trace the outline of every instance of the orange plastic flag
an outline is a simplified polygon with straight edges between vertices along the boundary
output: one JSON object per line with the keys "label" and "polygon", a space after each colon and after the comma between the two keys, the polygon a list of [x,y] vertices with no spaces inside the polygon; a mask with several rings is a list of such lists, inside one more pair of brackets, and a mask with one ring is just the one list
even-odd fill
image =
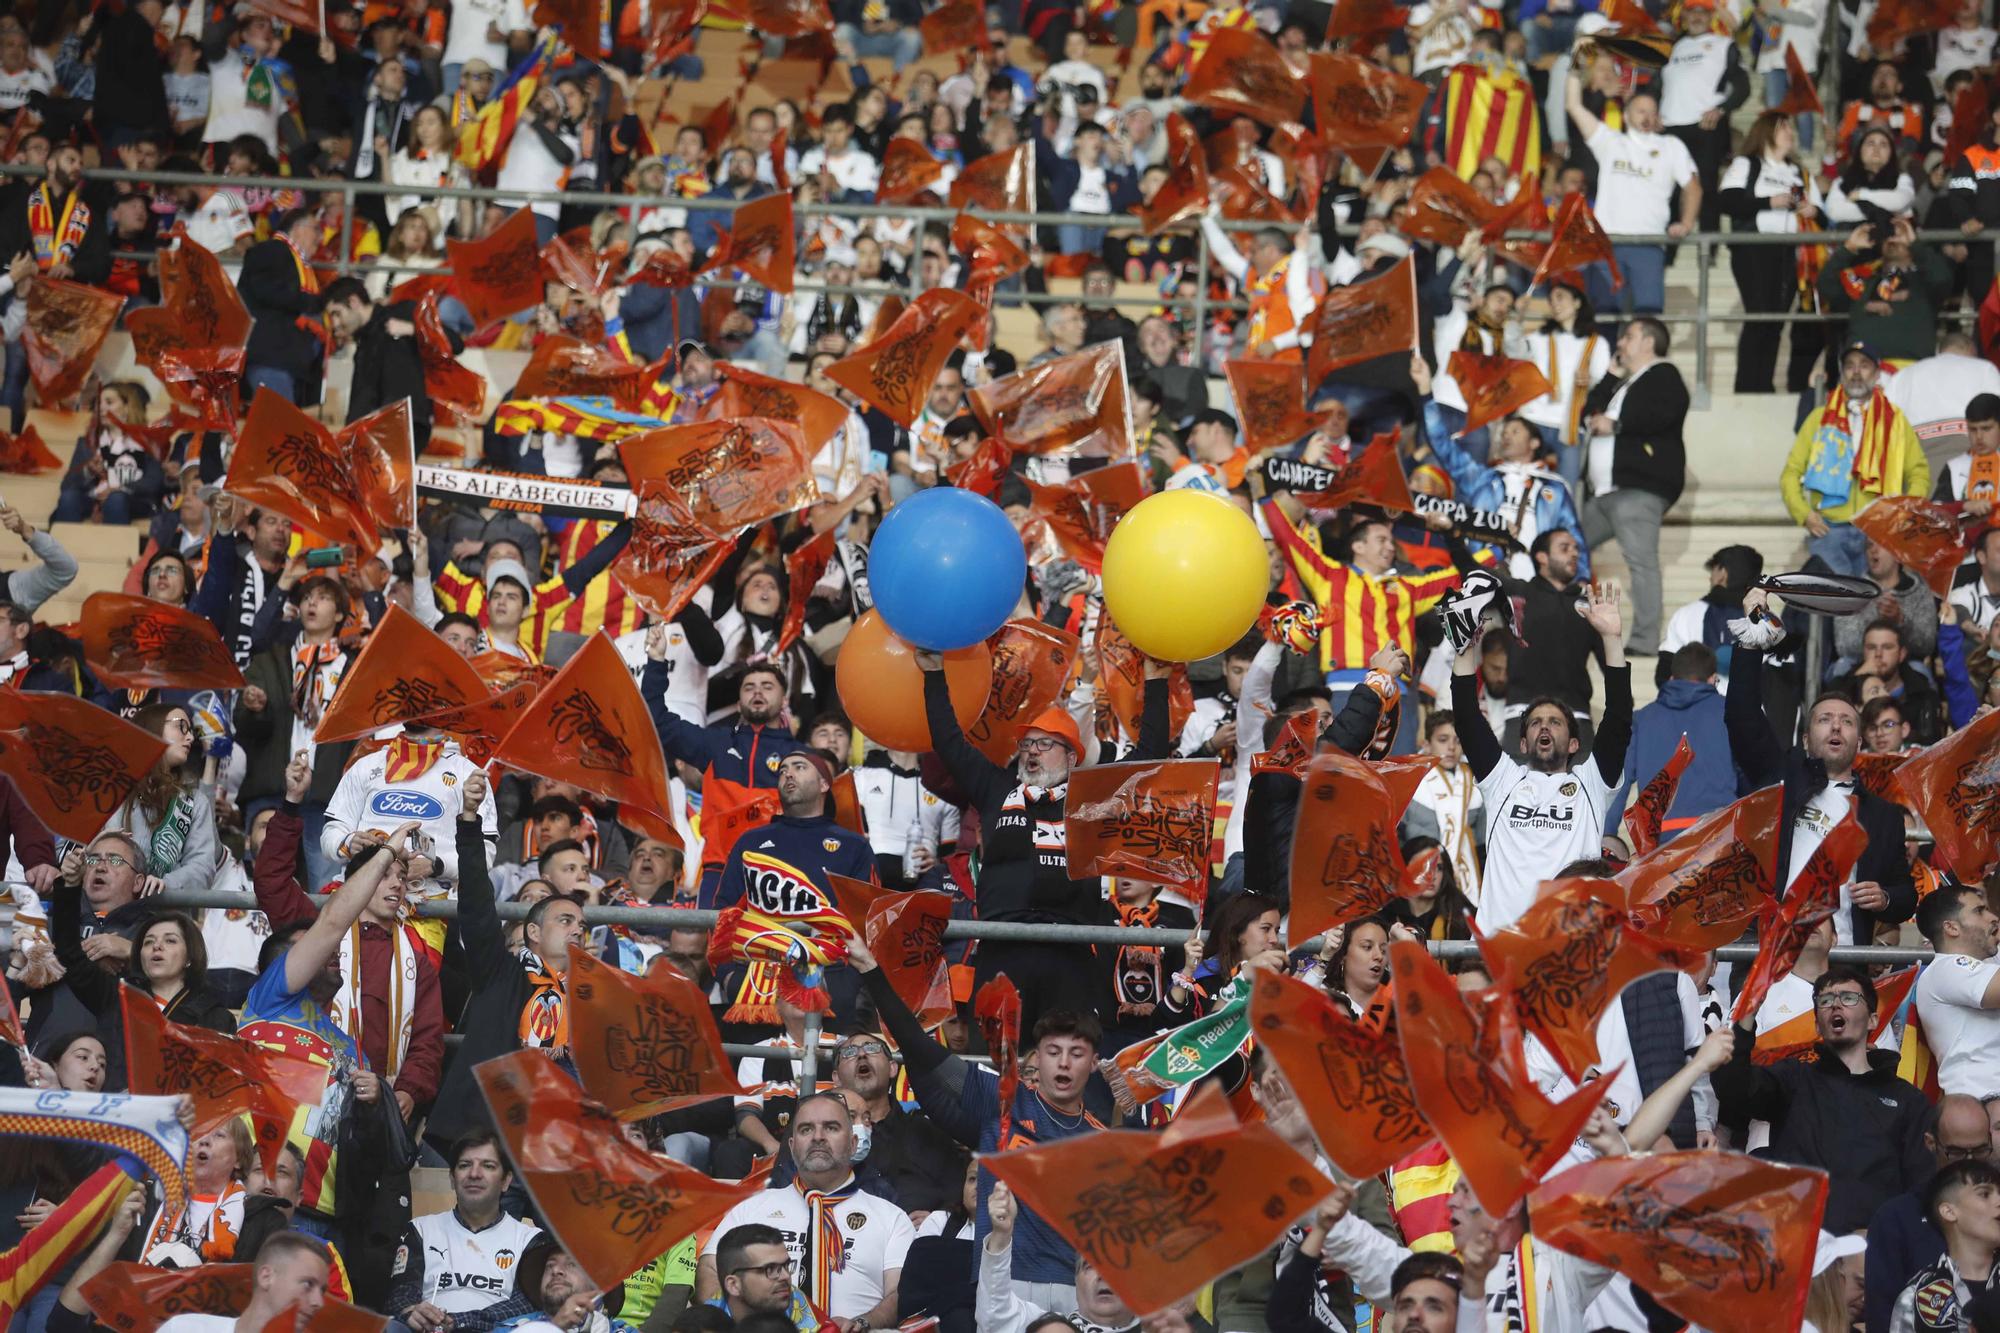
{"label": "orange plastic flag", "polygon": [[1753,1019],[1773,983],[1790,973],[1815,929],[1839,911],[1841,888],[1867,844],[1867,835],[1855,818],[1856,803],[1851,797],[1849,811],[1826,835],[1771,916],[1775,918],[1761,927],[1757,955],[1739,989],[1731,1021],[1741,1025]]}
{"label": "orange plastic flag", "polygon": [[1344,149],[1360,147],[1395,148],[1407,143],[1414,130],[1430,91],[1419,80],[1397,73],[1356,54],[1316,52],[1311,57],[1311,84],[1317,136],[1328,145]]}
{"label": "orange plastic flag", "polygon": [[946,476],[950,485],[975,492],[989,499],[994,499],[1004,478],[1009,474],[1014,453],[1006,444],[985,436],[967,457],[946,467]]}
{"label": "orange plastic flag", "polygon": [[1338,40],[1350,39],[1357,44],[1366,44],[1385,34],[1402,30],[1409,24],[1410,10],[1387,0],[1335,0],[1325,34],[1325,41],[1330,44]]}
{"label": "orange plastic flag", "polygon": [[897,137],[890,140],[884,151],[876,192],[876,203],[888,205],[915,203],[922,196],[933,193],[933,188],[943,180],[946,165],[934,156],[922,143],[905,137]]}
{"label": "orange plastic flag", "polygon": [[1779,103],[1770,109],[1781,114],[1794,116],[1805,114],[1824,116],[1824,109],[1813,77],[1805,71],[1796,49],[1788,41],[1785,48],[1785,72],[1787,76],[1787,92]]}
{"label": "orange plastic flag", "polygon": [[488,385],[484,377],[459,361],[442,326],[437,307],[437,295],[423,297],[415,312],[416,343],[423,369],[425,391],[435,406],[468,423],[483,422]]}
{"label": "orange plastic flag", "polygon": [[544,295],[534,214],[522,207],[487,236],[469,242],[447,239],[446,246],[458,296],[481,329],[516,313],[540,305]]}
{"label": "orange plastic flag", "polygon": [[1624,821],[1626,837],[1636,856],[1643,856],[1658,845],[1661,825],[1676,796],[1680,778],[1693,758],[1693,750],[1684,732],[1674,753],[1633,801]]}
{"label": "orange plastic flag", "polygon": [[1315,710],[1295,714],[1287,720],[1269,747],[1252,758],[1252,773],[1281,772],[1296,777],[1303,777],[1306,767],[1317,748],[1317,734],[1321,719]]}
{"label": "orange plastic flag", "polygon": [[524,680],[502,688],[488,698],[464,705],[448,707],[423,715],[417,720],[426,725],[451,734],[458,739],[462,753],[473,762],[483,766],[490,761],[499,744],[517,722],[540,690],[540,682]]}
{"label": "orange plastic flag", "polygon": [[1151,236],[1204,211],[1210,202],[1211,185],[1204,147],[1197,133],[1177,111],[1169,114],[1166,129],[1166,153],[1161,164],[1168,174],[1150,201],[1143,203],[1138,210],[1144,233]]}
{"label": "orange plastic flag", "polygon": [[993,664],[988,698],[978,718],[966,730],[967,739],[997,764],[1012,761],[1021,734],[1040,712],[1054,702],[1077,657],[1081,643],[1076,635],[1031,619],[1010,621],[987,643]]}
{"label": "orange plastic flag", "polygon": [[1895,773],[1896,782],[1914,810],[1926,821],[1946,862],[1963,884],[1980,884],[2000,863],[2000,713],[1991,712],[1910,758]]}
{"label": "orange plastic flag", "polygon": [[984,323],[986,311],[968,295],[950,288],[934,288],[919,294],[880,338],[864,345],[825,368],[825,375],[906,428],[913,425],[940,370],[964,336]]}
{"label": "orange plastic flag", "polygon": [[636,483],[656,481],[682,494],[692,520],[716,534],[731,533],[808,506],[820,497],[811,466],[812,457],[799,426],[790,421],[753,417],[735,420],[698,422],[655,430],[621,441],[618,447],[629,477]]}
{"label": "orange plastic flag", "polygon": [[1252,452],[1288,446],[1313,430],[1317,421],[1305,409],[1305,388],[1301,367],[1295,362],[1236,360],[1225,363],[1226,378],[1241,421],[1243,445]]}
{"label": "orange plastic flag", "polygon": [[173,235],[177,243],[157,253],[162,303],[128,313],[125,326],[132,336],[135,358],[152,370],[175,400],[191,408],[199,407],[183,376],[187,370],[209,370],[233,373],[241,371],[251,321],[238,293],[213,254],[186,236],[184,227],[176,225]]}
{"label": "orange plastic flag", "polygon": [[1612,245],[1582,193],[1566,195],[1558,207],[1551,226],[1551,240],[1530,281],[1530,286],[1538,286],[1547,280],[1578,273],[1596,261],[1608,265],[1614,289],[1623,288],[1623,279],[1614,255]]}
{"label": "orange plastic flag", "polygon": [[1448,361],[1449,372],[1462,390],[1467,403],[1466,424],[1456,434],[1460,436],[1487,424],[1502,419],[1522,406],[1550,393],[1551,389],[1542,369],[1532,361],[1454,350]]}
{"label": "orange plastic flag", "polygon": [[837,907],[861,937],[893,989],[925,1027],[953,1013],[943,931],[953,912],[949,894],[926,890],[896,893],[847,876],[829,875]]}
{"label": "orange plastic flag", "polygon": [[241,689],[245,680],[211,621],[183,608],[144,597],[112,592],[98,592],[85,599],[80,632],[86,663],[104,683],[115,688]]}
{"label": "orange plastic flag", "polygon": [[74,398],[92,372],[98,355],[125,302],[124,297],[78,283],[42,276],[35,280],[26,293],[26,325],[21,341],[35,386],[44,401],[57,402]]}
{"label": "orange plastic flag", "polygon": [[975,388],[968,397],[971,408],[988,433],[1016,451],[1043,455],[1069,450],[1083,456],[1125,458],[1134,453],[1130,407],[1122,346],[1109,340],[1017,372]]}
{"label": "orange plastic flag", "polygon": [[540,256],[544,278],[556,282],[593,301],[602,296],[612,283],[612,264],[624,257],[624,248],[609,249],[601,255],[590,252],[587,230],[579,229],[568,236],[559,235],[543,248]]}
{"label": "orange plastic flag", "polygon": [[1670,946],[1633,926],[1623,886],[1607,880],[1572,878],[1543,885],[1539,896],[1515,923],[1488,936],[1474,931],[1495,986],[1510,996],[1525,1028],[1541,1039],[1570,1078],[1579,1081],[1598,1063],[1597,1023],[1629,983],[1651,973],[1697,962],[1700,955],[1691,950],[1684,958]]}
{"label": "orange plastic flag", "polygon": [[[1136,738],[1140,733],[1144,701],[1145,657],[1132,645],[1108,614],[1099,619],[1096,647],[1098,653],[1103,694],[1099,707],[1100,734],[1106,734],[1103,725],[1106,710],[1128,737]],[[1168,735],[1180,735],[1193,711],[1194,701],[1184,664],[1175,663],[1169,679]]]}
{"label": "orange plastic flag", "polygon": [[637,488],[637,508],[631,520],[631,538],[611,568],[611,574],[657,621],[668,622],[679,615],[695,592],[714,575],[734,544],[695,521],[680,493],[664,481],[646,480]]}
{"label": "orange plastic flag", "polygon": [[379,549],[384,530],[407,530],[415,526],[416,505],[414,432],[409,400],[400,399],[342,428],[335,440],[346,456],[355,489],[356,526],[363,539],[357,543],[365,553]]}
{"label": "orange plastic flag", "polygon": [[0,431],[0,472],[29,475],[62,467],[62,462],[46,446],[34,425],[30,424],[16,437]]}
{"label": "orange plastic flag", "polygon": [[1301,120],[1307,98],[1307,85],[1289,66],[1273,44],[1254,28],[1218,28],[1211,33],[1207,48],[1190,73],[1181,94],[1191,103],[1219,113],[1244,115],[1271,127]]}
{"label": "orange plastic flag", "polygon": [[969,262],[971,284],[994,283],[1024,270],[1030,261],[1027,252],[1001,229],[969,213],[962,212],[953,220],[950,235],[952,249],[966,256]]}
{"label": "orange plastic flag", "polygon": [[1021,1201],[1090,1260],[1104,1280],[1135,1313],[1161,1310],[1264,1250],[1331,1191],[1332,1183],[1264,1123],[1240,1125],[1220,1089],[1207,1083],[1194,1092],[1165,1131],[1112,1130],[980,1158],[982,1165],[1004,1179]]}
{"label": "orange plastic flag", "polygon": [[284,1148],[294,1116],[300,1106],[319,1106],[327,1091],[329,1067],[308,1060],[278,1054],[238,1037],[169,1021],[151,995],[125,984],[119,988],[130,1086],[135,1094],[188,1095],[194,1102],[195,1123],[190,1136],[207,1134],[239,1115],[249,1115],[265,1171],[275,1178],[278,1159]]}
{"label": "orange plastic flag", "polygon": [[967,164],[953,183],[949,193],[949,206],[955,209],[977,208],[990,213],[1029,213],[1035,209],[1035,171],[1032,143],[1023,143],[1013,148],[978,158]]}
{"label": "orange plastic flag", "polygon": [[83,843],[96,836],[142,778],[151,772],[166,748],[163,740],[85,700],[66,694],[0,690],[0,772],[11,778],[29,807],[55,834]]}
{"label": "orange plastic flag", "polygon": [[1958,8],[1951,0],[1882,0],[1865,29],[1867,45],[1886,58],[1898,44],[1921,34],[1939,31],[1953,25]]}
{"label": "orange plastic flag", "polygon": [[1316,754],[1305,767],[1290,862],[1292,901],[1290,931],[1301,941],[1374,913],[1404,893],[1405,863],[1393,832],[1403,812],[1373,767],[1344,753]]}
{"label": "orange plastic flag", "polygon": [[96,1320],[117,1333],[151,1333],[168,1320],[184,1313],[234,1317],[246,1309],[254,1293],[256,1265],[249,1263],[207,1264],[185,1269],[164,1269],[136,1262],[115,1261],[82,1285],[81,1294]]}
{"label": "orange plastic flag", "polygon": [[1415,512],[1415,507],[1402,466],[1395,434],[1384,432],[1338,468],[1320,468],[1274,459],[1266,461],[1267,480],[1291,484],[1303,505],[1316,510],[1338,509],[1359,502],[1398,512]]}
{"label": "orange plastic flag", "polygon": [[766,36],[789,38],[805,37],[815,33],[833,31],[834,23],[826,0],[733,0],[742,8],[749,24]]}
{"label": "orange plastic flag", "polygon": [[1684,1320],[1721,1333],[1746,1333],[1799,1327],[1803,1318],[1828,1187],[1825,1171],[1777,1164],[1734,1152],[1688,1151],[1601,1159],[1575,1166],[1538,1185],[1529,1200],[1535,1238],[1560,1250],[1616,1270]]}
{"label": "orange plastic flag", "polygon": [[667,767],[644,699],[610,638],[602,632],[591,637],[545,688],[495,752],[495,760],[530,773],[568,783],[627,806],[669,819]]}
{"label": "orange plastic flag", "polygon": [[1377,1175],[1435,1137],[1418,1108],[1396,1035],[1357,1024],[1322,988],[1260,968],[1251,972],[1250,1014],[1253,1034],[1268,1057],[1278,1065],[1324,1150],[1342,1171],[1360,1180]]}
{"label": "orange plastic flag", "polygon": [[[1093,574],[1100,574],[1107,540],[1116,521],[1147,493],[1148,474],[1142,464],[1133,461],[1093,470],[1059,486],[1026,481],[1034,524],[1044,525],[1068,556]],[[1023,529],[1031,543],[1038,540],[1032,527]]]}
{"label": "orange plastic flag", "polygon": [[1205,887],[1210,867],[1219,761],[1211,758],[1100,764],[1072,772],[1064,823],[1072,874],[1079,877],[1115,875],[1163,885]]}
{"label": "orange plastic flag", "polygon": [[420,719],[443,710],[483,702],[490,694],[486,683],[468,662],[413,615],[393,602],[347,671],[315,730],[315,740],[323,744],[365,736],[392,724]]}
{"label": "orange plastic flag", "polygon": [[786,583],[792,591],[773,654],[780,658],[802,634],[807,603],[812,589],[818,583],[835,552],[839,529],[829,528],[792,551],[785,559]]}
{"label": "orange plastic flag", "polygon": [[623,1120],[640,1119],[703,1099],[744,1094],[726,1054],[705,992],[663,960],[657,960],[644,977],[633,976],[596,958],[587,948],[571,948],[568,993],[571,1052],[585,1092]]}
{"label": "orange plastic flag", "polygon": [[587,344],[576,338],[558,334],[547,338],[536,347],[510,395],[520,399],[544,399],[569,396],[608,396],[628,411],[636,408],[647,385],[647,367],[621,360],[604,349]]}
{"label": "orange plastic flag", "polygon": [[[736,206],[730,217],[728,263],[775,292],[788,295],[794,291],[795,235],[791,195],[775,192]],[[812,0],[823,9],[825,0]]]}
{"label": "orange plastic flag", "polygon": [[1782,790],[1772,785],[1705,816],[1654,851],[1633,861],[1616,878],[1627,889],[1634,920],[1641,928],[1681,948],[1706,949],[1732,942],[1772,897],[1776,878],[1776,845]]}
{"label": "orange plastic flag", "polygon": [[1316,386],[1334,370],[1379,356],[1416,349],[1418,342],[1417,300],[1413,261],[1407,256],[1387,272],[1367,280],[1330,288],[1314,313],[1307,376],[1309,386]]}
{"label": "orange plastic flag", "polygon": [[999,972],[980,987],[974,998],[974,1015],[998,1075],[997,1098],[999,1109],[996,1140],[997,1150],[1003,1154],[1016,1146],[1011,1134],[1012,1111],[1019,1085],[1019,1053],[1021,1034],[1022,1008],[1018,990],[1004,972]]}
{"label": "orange plastic flag", "polygon": [[1421,175],[1410,190],[1404,215],[1398,227],[1403,235],[1413,240],[1429,240],[1443,247],[1455,248],[1470,234],[1477,232],[1491,220],[1497,209],[1447,166],[1435,166]]}
{"label": "orange plastic flag", "polygon": [[679,1242],[715,1222],[733,1206],[763,1188],[767,1167],[741,1182],[718,1181],[693,1168],[628,1143],[607,1110],[586,1098],[577,1084],[540,1050],[521,1050],[480,1064],[473,1071],[521,1180],[553,1234],[599,1288],[611,1287]]}
{"label": "orange plastic flag", "polygon": [[224,481],[223,488],[245,500],[286,515],[303,526],[371,554],[380,548],[385,529],[411,527],[414,512],[413,447],[408,403],[402,400],[344,428],[337,436],[277,393],[261,387],[254,399]]}
{"label": "orange plastic flag", "polygon": [[926,54],[962,54],[988,47],[989,43],[984,7],[976,0],[948,0],[948,2],[921,19],[918,25]]}
{"label": "orange plastic flag", "polygon": [[700,419],[722,420],[746,417],[761,417],[792,422],[799,427],[806,449],[815,455],[842,429],[850,412],[846,405],[830,395],[804,385],[770,377],[739,365],[720,363],[715,368],[720,385],[703,410]]}
{"label": "orange plastic flag", "polygon": [[339,1300],[327,1299],[309,1319],[301,1320],[299,1308],[296,1304],[280,1312],[267,1322],[260,1333],[383,1333],[388,1323],[388,1317]]}
{"label": "orange plastic flag", "polygon": [[1594,1079],[1560,1104],[1548,1102],[1527,1073],[1519,1023],[1508,1000],[1496,990],[1465,997],[1419,942],[1395,941],[1390,956],[1396,1026],[1416,1102],[1489,1215],[1504,1217],[1567,1152],[1608,1088],[1609,1077]]}
{"label": "orange plastic flag", "polygon": [[1515,231],[1546,231],[1550,224],[1548,210],[1540,188],[1535,181],[1523,181],[1512,201],[1498,210],[1480,230],[1480,238],[1494,254],[1532,272],[1541,265],[1549,250],[1549,243],[1538,239],[1510,240],[1505,234]]}
{"label": "orange plastic flag", "polygon": [[1941,600],[1951,593],[1954,576],[1970,551],[1972,528],[1966,527],[1958,506],[1911,495],[1879,497],[1852,519],[1853,526],[1920,575]]}
{"label": "orange plastic flag", "polygon": [[[1241,166],[1231,165],[1212,171],[1211,186],[1226,220],[1259,221],[1290,226],[1301,222],[1301,217]],[[1317,193],[1315,189],[1306,191],[1309,197]]]}

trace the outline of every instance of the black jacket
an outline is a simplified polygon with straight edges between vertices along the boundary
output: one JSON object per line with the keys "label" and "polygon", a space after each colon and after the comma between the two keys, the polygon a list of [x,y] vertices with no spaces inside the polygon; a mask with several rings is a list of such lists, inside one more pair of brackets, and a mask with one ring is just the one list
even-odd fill
{"label": "black jacket", "polygon": [[[120,129],[159,132],[171,125],[164,89],[163,65],[155,46],[155,30],[134,7],[125,7],[104,21],[97,56],[97,73],[93,119],[95,129],[103,136]],[[112,13],[108,7],[100,13]]]}
{"label": "black jacket", "polygon": [[478,1064],[520,1048],[520,1015],[534,991],[521,959],[509,950],[488,869],[484,837],[478,819],[460,818],[455,826],[460,872],[458,895],[460,913],[456,929],[465,954],[465,969],[474,987],[455,1026],[463,1039],[450,1063],[426,1125],[425,1138],[442,1152],[466,1129],[491,1124],[473,1069]]}
{"label": "black jacket", "polygon": [[[1648,366],[1622,402],[1614,444],[1612,478],[1614,487],[1641,489],[1662,496],[1670,506],[1680,497],[1685,485],[1686,461],[1683,428],[1690,404],[1690,395],[1677,367],[1661,360]],[[1625,381],[1609,375],[1592,389],[1586,400],[1586,413],[1603,412]]]}
{"label": "black jacket", "polygon": [[1509,676],[1507,703],[1525,705],[1544,695],[1560,699],[1574,712],[1587,712],[1594,693],[1587,666],[1591,656],[1603,661],[1602,637],[1574,609],[1583,586],[1578,583],[1558,590],[1540,576],[1526,581],[1506,580],[1507,594],[1518,599],[1522,635],[1509,640]]}
{"label": "black jacket", "polygon": [[1826,1169],[1831,1179],[1823,1226],[1838,1236],[1864,1228],[1882,1202],[1915,1186],[1931,1174],[1934,1166],[1922,1140],[1929,1104],[1920,1090],[1895,1074],[1899,1056],[1892,1051],[1870,1049],[1868,1072],[1856,1075],[1822,1045],[1815,1050],[1816,1059],[1787,1059],[1762,1067],[1753,1064],[1754,1032],[1739,1028],[1732,1060],[1711,1076],[1722,1121],[1736,1127],[1756,1118],[1771,1122],[1771,1145],[1757,1154],[1775,1160]]}
{"label": "black jacket", "polygon": [[246,366],[268,366],[293,375],[298,406],[309,407],[319,402],[324,352],[321,340],[299,322],[305,318],[318,318],[319,297],[302,286],[294,252],[282,238],[275,238],[253,245],[245,254],[236,285],[253,322]]}
{"label": "black jacket", "polygon": [[[414,336],[394,337],[385,328],[389,320],[416,321],[414,302],[375,305],[371,319],[354,337],[353,372],[348,400],[347,420],[349,424],[401,399],[409,399],[412,424],[420,447],[427,436],[434,416],[425,385],[423,365]],[[447,331],[454,353],[463,350],[462,338]]]}
{"label": "black jacket", "polygon": [[[1738,646],[1732,654],[1729,691],[1725,702],[1725,720],[1734,759],[1752,789],[1782,781],[1784,791],[1777,850],[1776,875],[1782,881],[1790,865],[1793,834],[1798,812],[1828,782],[1825,766],[1798,747],[1780,747],[1762,708],[1761,687],[1763,653]],[[1888,906],[1878,913],[1852,906],[1853,938],[1858,944],[1872,942],[1874,924],[1904,922],[1914,913],[1917,896],[1905,849],[1905,812],[1902,806],[1881,799],[1857,784],[1858,819],[1869,840],[1854,869],[1856,882],[1877,881],[1887,894]],[[1778,896],[1782,898],[1786,885],[1778,884]]]}
{"label": "black jacket", "polygon": [[[115,197],[107,187],[83,182],[77,188],[90,212],[81,243],[71,259],[69,281],[87,285],[102,285],[109,277],[111,266],[109,222]],[[34,252],[33,232],[29,222],[29,205],[41,182],[25,181],[7,190],[0,205],[0,252],[9,256]],[[67,201],[68,196],[53,201],[53,217],[58,227]]]}
{"label": "black jacket", "polygon": [[[1246,798],[1244,834],[1244,887],[1289,906],[1289,874],[1294,831],[1303,785],[1302,779],[1280,770],[1253,774]],[[1376,731],[1383,701],[1375,691],[1364,686],[1352,689],[1342,710],[1321,734],[1319,739],[1347,754],[1358,755],[1366,750]]]}

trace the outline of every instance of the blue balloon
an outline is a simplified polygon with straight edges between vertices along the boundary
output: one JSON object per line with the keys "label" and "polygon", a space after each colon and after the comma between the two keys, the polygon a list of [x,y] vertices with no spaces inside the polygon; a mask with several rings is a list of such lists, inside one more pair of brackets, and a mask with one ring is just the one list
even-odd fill
{"label": "blue balloon", "polygon": [[1022,595],[1026,576],[1025,552],[1018,532],[999,506],[972,491],[942,486],[916,493],[889,510],[870,545],[868,579],[875,605],[893,633],[914,646],[940,652],[967,647],[983,641],[1005,624]]}

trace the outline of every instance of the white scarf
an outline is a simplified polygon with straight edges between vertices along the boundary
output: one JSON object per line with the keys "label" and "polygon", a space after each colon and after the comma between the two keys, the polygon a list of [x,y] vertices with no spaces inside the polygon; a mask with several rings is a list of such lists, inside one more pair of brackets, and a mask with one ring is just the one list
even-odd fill
{"label": "white scarf", "polygon": [[[406,1057],[413,1032],[417,985],[417,957],[408,932],[400,923],[390,928],[395,956],[388,982],[389,992],[386,998],[395,1038],[389,1045],[388,1069],[375,1072],[392,1081]],[[360,980],[358,976],[361,922],[357,922],[342,940],[340,948],[341,986],[334,999],[332,1009],[342,1029],[352,1038],[358,1051],[362,1047],[363,1027]]]}

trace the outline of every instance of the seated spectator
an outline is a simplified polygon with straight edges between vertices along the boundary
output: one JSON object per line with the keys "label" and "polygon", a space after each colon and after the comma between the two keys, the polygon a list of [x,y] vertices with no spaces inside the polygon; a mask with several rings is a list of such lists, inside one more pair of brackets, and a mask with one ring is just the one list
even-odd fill
{"label": "seated spectator", "polygon": [[1864,572],[1866,539],[1850,520],[1881,495],[1927,495],[1930,478],[1923,451],[1907,419],[1891,405],[1878,385],[1881,357],[1890,354],[1856,336],[1841,352],[1839,383],[1827,404],[1815,409],[1800,427],[1780,478],[1787,509],[1808,533],[1808,550],[1836,573],[1858,576]]}
{"label": "seated spectator", "polygon": [[98,414],[92,432],[78,441],[51,522],[101,522],[120,527],[151,516],[159,507],[167,485],[157,457],[123,428],[126,424],[146,425],[146,393],[138,384],[122,383],[106,386],[99,395]]}
{"label": "seated spectator", "polygon": [[712,1264],[718,1283],[717,1293],[705,1302],[734,1320],[745,1321],[762,1314],[788,1319],[800,1333],[813,1333],[819,1321],[793,1283],[793,1263],[784,1231],[762,1223],[745,1223],[726,1229],[718,1228],[712,1259],[704,1255],[702,1265]]}
{"label": "seated spectator", "polygon": [[26,544],[38,563],[7,572],[4,584],[6,602],[29,615],[75,580],[78,568],[75,560],[52,535],[37,529],[12,505],[0,504],[0,524]]}
{"label": "seated spectator", "polygon": [[1989,1161],[1958,1161],[1938,1171],[1925,1191],[1925,1214],[1944,1240],[1943,1254],[1936,1262],[1917,1272],[1899,1294],[1890,1319],[1891,1330],[1939,1330],[1966,1326],[1957,1315],[1972,1305],[1975,1294],[1992,1288],[2000,1262],[2000,1170]]}
{"label": "seated spectator", "polygon": [[412,1219],[398,1247],[387,1306],[415,1333],[440,1333],[445,1330],[473,1333],[493,1327],[492,1311],[512,1295],[525,1265],[516,1262],[541,1233],[536,1225],[503,1212],[502,1197],[515,1178],[498,1137],[490,1130],[474,1129],[461,1136],[448,1157],[454,1208]]}
{"label": "seated spectator", "polygon": [[212,787],[204,785],[204,756],[187,707],[158,703],[141,710],[134,722],[166,742],[166,748],[154,769],[110,817],[109,826],[129,831],[144,855],[142,894],[162,890],[207,889],[222,861],[216,830]]}
{"label": "seated spectator", "polygon": [[[1915,1274],[1936,1262],[1944,1253],[1944,1241],[1925,1212],[1924,1187],[1915,1187],[1885,1201],[1868,1222],[1864,1277],[1866,1320],[1871,1333],[1887,1330],[1897,1297]],[[1946,1094],[1934,1109],[1923,1140],[1939,1171],[1964,1161],[1991,1162],[1994,1152],[1985,1108],[1972,1096]]]}
{"label": "seated spectator", "polygon": [[[1939,739],[1947,726],[1936,685],[1912,663],[1904,621],[1884,618],[1870,622],[1862,636],[1860,660],[1848,675],[1829,681],[1829,689],[1856,698],[1861,697],[1861,681],[1871,678],[1887,685],[1890,695],[1902,704],[1904,716],[1917,743],[1927,745]],[[1928,588],[1922,594],[1929,598]]]}

